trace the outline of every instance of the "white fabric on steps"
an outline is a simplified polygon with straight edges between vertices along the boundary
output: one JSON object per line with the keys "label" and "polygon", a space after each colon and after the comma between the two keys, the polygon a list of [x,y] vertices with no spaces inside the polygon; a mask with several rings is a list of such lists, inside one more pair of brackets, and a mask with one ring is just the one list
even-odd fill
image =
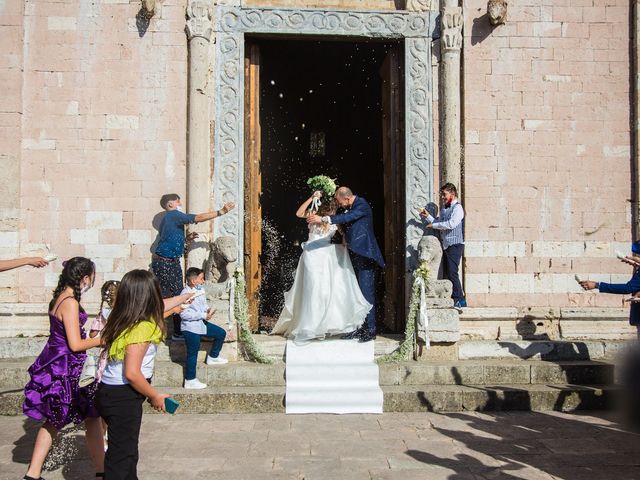
{"label": "white fabric on steps", "polygon": [[379,384],[379,375],[378,366],[374,361],[374,342],[359,343],[355,340],[328,339],[323,341],[313,341],[304,345],[297,345],[287,340],[286,361],[286,414],[319,413],[334,413],[338,414],[357,413],[382,413],[383,405],[383,394]]}

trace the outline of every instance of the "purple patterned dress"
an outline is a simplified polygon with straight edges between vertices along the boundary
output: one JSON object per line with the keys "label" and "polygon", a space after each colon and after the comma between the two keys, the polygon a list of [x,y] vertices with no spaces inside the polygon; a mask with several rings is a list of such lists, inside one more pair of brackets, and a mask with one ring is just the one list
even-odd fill
{"label": "purple patterned dress", "polygon": [[[53,314],[49,313],[50,336],[42,351],[28,370],[31,378],[24,389],[23,413],[36,420],[47,420],[58,430],[70,423],[78,424],[88,417],[98,417],[99,415],[95,406],[95,395],[97,388],[97,382],[81,388],[78,383],[86,356],[85,352],[72,352],[68,345],[63,322]],[[82,310],[79,315],[79,322],[81,338],[86,338],[86,333],[83,327],[87,319],[87,314]]]}

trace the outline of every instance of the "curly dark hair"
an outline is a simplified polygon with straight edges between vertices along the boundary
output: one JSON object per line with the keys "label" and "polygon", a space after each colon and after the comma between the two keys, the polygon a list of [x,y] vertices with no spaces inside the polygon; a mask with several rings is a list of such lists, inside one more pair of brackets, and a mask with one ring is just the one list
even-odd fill
{"label": "curly dark hair", "polygon": [[[81,296],[81,288],[80,284],[82,279],[86,276],[90,277],[95,274],[95,266],[94,262],[87,258],[83,257],[73,257],[63,263],[63,270],[60,275],[57,286],[54,290],[52,296],[49,306],[49,310],[51,311],[61,293],[68,287],[73,289],[73,295],[76,301],[80,304]],[[82,306],[79,310],[83,311]]]}
{"label": "curly dark hair", "polygon": [[114,280],[109,280],[104,282],[101,288],[101,301],[99,311],[99,313],[102,312],[103,306],[105,302],[109,305],[112,306],[115,300],[115,296],[117,295],[117,291],[120,281]]}

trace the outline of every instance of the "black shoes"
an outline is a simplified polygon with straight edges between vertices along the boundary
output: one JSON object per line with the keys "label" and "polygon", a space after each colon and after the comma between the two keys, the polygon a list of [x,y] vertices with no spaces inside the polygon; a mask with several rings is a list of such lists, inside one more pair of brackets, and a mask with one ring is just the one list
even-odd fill
{"label": "black shoes", "polygon": [[359,343],[365,343],[376,339],[376,335],[375,333],[371,333],[367,330],[364,330],[361,335],[358,336],[358,339]]}
{"label": "black shoes", "polygon": [[349,333],[344,334],[339,338],[344,339],[355,339],[360,337],[364,331],[363,327],[359,327],[359,328]]}
{"label": "black shoes", "polygon": [[375,333],[370,333],[366,327],[362,326],[356,330],[349,333],[345,334],[340,337],[342,339],[357,339],[361,343],[368,342],[375,339],[376,337]]}

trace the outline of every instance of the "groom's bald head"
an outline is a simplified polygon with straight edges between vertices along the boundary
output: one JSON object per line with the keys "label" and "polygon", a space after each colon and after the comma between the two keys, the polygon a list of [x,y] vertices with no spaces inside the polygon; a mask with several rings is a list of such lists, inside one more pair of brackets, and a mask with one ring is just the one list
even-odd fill
{"label": "groom's bald head", "polygon": [[335,197],[338,204],[342,207],[346,207],[350,206],[353,202],[354,198],[354,194],[350,188],[345,186],[341,186],[336,190]]}
{"label": "groom's bald head", "polygon": [[353,192],[350,188],[345,186],[341,186],[336,190],[336,194],[335,194],[337,198],[345,198],[353,196]]}

